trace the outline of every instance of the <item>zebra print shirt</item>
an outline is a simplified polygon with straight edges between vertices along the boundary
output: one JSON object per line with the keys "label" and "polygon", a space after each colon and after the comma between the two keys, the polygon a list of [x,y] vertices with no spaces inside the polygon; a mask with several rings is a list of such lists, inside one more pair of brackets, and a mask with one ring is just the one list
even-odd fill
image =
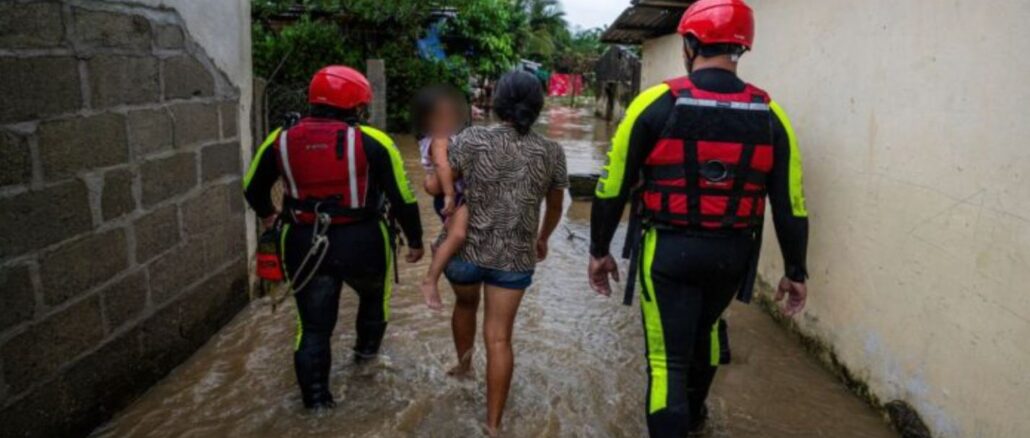
{"label": "zebra print shirt", "polygon": [[488,127],[470,127],[456,137],[449,151],[449,160],[454,171],[461,174],[465,181],[465,202],[469,209],[469,224],[465,245],[457,256],[481,267],[516,272],[532,272],[536,263],[535,243],[538,233],[541,203],[549,191],[566,189],[569,185],[564,152],[560,145],[533,132],[523,137],[510,126],[497,125]]}

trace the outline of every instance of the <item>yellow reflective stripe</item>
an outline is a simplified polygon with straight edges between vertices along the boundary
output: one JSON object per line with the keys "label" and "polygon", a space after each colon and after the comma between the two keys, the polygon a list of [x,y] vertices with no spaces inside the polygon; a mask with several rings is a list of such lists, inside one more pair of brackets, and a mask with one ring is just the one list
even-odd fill
{"label": "yellow reflective stripe", "polygon": [[653,282],[651,273],[653,264],[657,240],[656,230],[652,228],[647,231],[644,237],[643,257],[640,277],[641,285],[649,292],[650,300],[640,299],[643,312],[647,344],[647,356],[651,377],[650,397],[648,407],[648,413],[654,413],[667,407],[668,379],[667,358],[661,317],[653,287]]}
{"label": "yellow reflective stripe", "polygon": [[388,151],[397,187],[405,203],[411,204],[416,202],[416,198],[406,174],[402,155],[391,138],[385,133],[372,127],[366,126],[361,126],[361,131],[379,142]]}
{"label": "yellow reflective stripe", "polygon": [[798,145],[796,136],[791,123],[785,112],[779,104],[775,102],[770,102],[770,108],[779,119],[787,134],[789,140],[790,158],[788,178],[789,184],[789,195],[794,217],[808,217],[803,186],[803,179],[802,158]]}
{"label": "yellow reflective stripe", "polygon": [[719,328],[720,322],[718,320],[712,327],[710,338],[710,364],[713,366],[718,366],[721,362],[721,349],[719,337]]}
{"label": "yellow reflective stripe", "polygon": [[393,272],[394,268],[393,258],[394,256],[390,239],[390,234],[385,223],[380,220],[380,229],[382,234],[386,256],[386,275],[384,283],[383,312],[384,310],[384,321],[389,321],[390,315],[390,305],[394,276]]}
{"label": "yellow reflective stripe", "polygon": [[624,119],[620,124],[612,141],[611,148],[608,153],[607,163],[604,167],[596,189],[596,198],[607,199],[618,197],[625,180],[626,162],[633,128],[639,117],[650,105],[663,96],[670,90],[669,86],[663,83],[646,90],[635,99],[628,108]]}
{"label": "yellow reflective stripe", "polygon": [[243,183],[244,190],[246,190],[255,174],[259,166],[259,163],[266,149],[273,145],[280,132],[282,131],[282,128],[278,128],[269,135],[258,149],[251,163],[247,173],[245,176]]}

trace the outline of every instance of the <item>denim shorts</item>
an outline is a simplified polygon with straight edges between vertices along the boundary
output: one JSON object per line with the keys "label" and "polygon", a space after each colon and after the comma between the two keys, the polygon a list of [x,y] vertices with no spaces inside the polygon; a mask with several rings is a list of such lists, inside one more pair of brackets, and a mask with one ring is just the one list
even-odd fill
{"label": "denim shorts", "polygon": [[513,272],[481,267],[457,257],[453,257],[445,269],[444,275],[454,285],[470,285],[482,283],[507,289],[523,290],[528,288],[531,284],[534,271],[522,272]]}

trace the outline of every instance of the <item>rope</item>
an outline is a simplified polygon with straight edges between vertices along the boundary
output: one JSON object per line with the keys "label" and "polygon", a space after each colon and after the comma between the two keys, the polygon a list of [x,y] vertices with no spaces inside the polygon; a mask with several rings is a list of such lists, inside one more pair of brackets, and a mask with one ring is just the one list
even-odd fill
{"label": "rope", "polygon": [[[313,279],[328,253],[329,241],[327,237],[327,233],[332,223],[332,219],[330,215],[326,213],[320,213],[321,202],[315,205],[314,211],[316,218],[312,235],[311,246],[309,250],[296,270],[298,274],[302,273],[307,267],[313,256],[317,254],[317,260],[305,277],[303,281],[297,286],[292,288],[292,293],[284,293],[273,305],[273,309],[277,308],[286,297],[295,295],[306,286]],[[289,272],[285,272],[289,284],[296,284],[293,278],[289,278]]]}

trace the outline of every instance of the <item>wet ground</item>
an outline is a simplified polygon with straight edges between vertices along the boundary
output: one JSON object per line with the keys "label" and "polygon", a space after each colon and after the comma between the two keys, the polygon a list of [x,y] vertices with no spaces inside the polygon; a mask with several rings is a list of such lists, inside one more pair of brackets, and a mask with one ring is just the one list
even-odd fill
{"label": "wet ground", "polygon": [[[103,437],[258,436],[378,436],[451,437],[478,436],[484,412],[483,355],[481,347],[475,354],[476,379],[452,380],[444,372],[454,362],[448,315],[427,311],[415,286],[428,261],[415,265],[401,264],[401,285],[394,290],[392,319],[379,363],[360,366],[350,363],[356,296],[345,292],[335,338],[332,386],[339,405],[334,411],[315,415],[302,410],[292,368],[292,345],[295,327],[294,309],[290,303],[273,312],[267,299],[255,301],[190,359],[94,435]],[[505,437],[644,437],[644,347],[639,311],[621,306],[619,298],[603,299],[588,290],[585,275],[589,221],[589,204],[569,202],[566,216],[552,240],[550,258],[538,267],[536,278],[523,303],[515,328],[516,371],[505,418]],[[734,363],[721,369],[709,401],[712,417],[710,437],[895,437],[881,417],[852,394],[760,309],[736,304],[728,312]],[[611,130],[584,110],[549,108],[538,130],[564,144],[571,172],[597,172],[602,162]],[[413,179],[421,175],[411,139],[399,140]],[[424,196],[422,203],[428,238],[440,230]],[[445,285],[445,303],[454,302]]]}

